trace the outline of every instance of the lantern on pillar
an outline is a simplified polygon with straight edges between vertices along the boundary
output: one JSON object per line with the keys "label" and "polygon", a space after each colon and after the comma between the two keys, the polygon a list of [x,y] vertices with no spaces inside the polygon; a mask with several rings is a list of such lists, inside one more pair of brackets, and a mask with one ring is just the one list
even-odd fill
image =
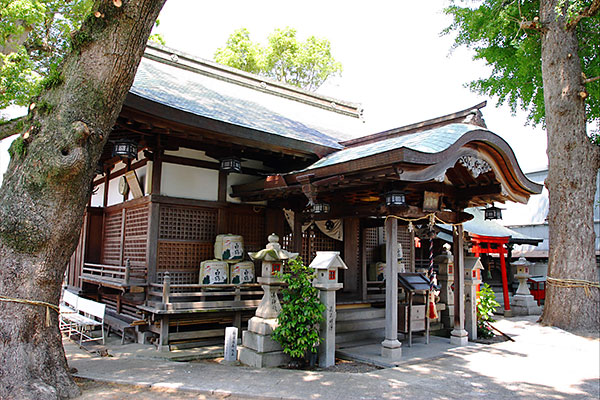
{"label": "lantern on pillar", "polygon": [[338,288],[342,286],[342,284],[338,283],[338,269],[347,269],[346,265],[340,256],[340,251],[317,251],[316,256],[309,266],[314,269],[316,273],[316,277],[313,285],[318,288]]}

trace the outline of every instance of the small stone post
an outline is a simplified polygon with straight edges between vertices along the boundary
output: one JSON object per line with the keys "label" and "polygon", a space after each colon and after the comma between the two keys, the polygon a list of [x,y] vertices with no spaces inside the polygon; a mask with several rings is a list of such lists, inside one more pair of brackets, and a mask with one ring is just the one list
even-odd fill
{"label": "small stone post", "polygon": [[323,315],[324,319],[321,323],[320,328],[320,334],[321,342],[319,348],[319,366],[325,368],[335,365],[335,334],[336,312],[336,297],[335,292],[343,287],[343,283],[338,283],[338,269],[348,269],[337,251],[317,251],[313,262],[308,266],[315,269],[316,276],[313,282],[313,286],[320,290],[320,299],[326,308]]}
{"label": "small stone post", "polygon": [[465,257],[465,324],[465,328],[468,333],[470,340],[477,340],[477,292],[478,286],[481,282],[481,271],[483,268],[479,257]]}
{"label": "small stone post", "polygon": [[237,348],[238,328],[234,327],[226,327],[225,332],[224,355],[224,361],[229,362],[233,362],[237,361]]}

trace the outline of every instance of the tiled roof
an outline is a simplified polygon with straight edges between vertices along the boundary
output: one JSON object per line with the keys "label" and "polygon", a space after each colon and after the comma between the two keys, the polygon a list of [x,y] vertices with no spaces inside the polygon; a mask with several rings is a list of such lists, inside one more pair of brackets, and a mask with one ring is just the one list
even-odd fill
{"label": "tiled roof", "polygon": [[346,148],[331,154],[321,159],[310,166],[307,170],[329,166],[366,157],[400,148],[406,148],[425,153],[438,153],[445,150],[453,144],[462,136],[466,133],[472,130],[483,130],[479,126],[464,124],[450,124],[445,126],[381,140],[376,142]]}
{"label": "tiled roof", "polygon": [[[356,132],[345,131],[345,124],[359,126],[360,119],[341,115],[296,101],[275,96],[230,82],[192,71],[187,68],[180,68],[172,62],[164,62],[160,60],[143,57],[130,92],[143,98],[183,111],[207,118],[262,131],[268,133],[336,149],[343,148],[336,137],[343,138]],[[322,124],[325,128],[317,127]]]}

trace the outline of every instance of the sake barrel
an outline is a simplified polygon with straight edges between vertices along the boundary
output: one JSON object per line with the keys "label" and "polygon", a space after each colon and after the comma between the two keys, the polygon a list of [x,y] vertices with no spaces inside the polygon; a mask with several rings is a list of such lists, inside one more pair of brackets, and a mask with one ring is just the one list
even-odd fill
{"label": "sake barrel", "polygon": [[226,284],[228,281],[228,276],[229,268],[228,263],[220,260],[209,260],[201,262],[201,265],[199,277],[199,284]]}
{"label": "sake barrel", "polygon": [[214,251],[215,259],[231,262],[235,262],[242,261],[244,256],[243,241],[243,237],[239,235],[227,234],[221,234],[216,236]]}
{"label": "sake barrel", "polygon": [[250,283],[254,282],[254,276],[255,278],[254,269],[254,263],[250,261],[245,261],[230,265],[230,283],[235,284],[239,284]]}

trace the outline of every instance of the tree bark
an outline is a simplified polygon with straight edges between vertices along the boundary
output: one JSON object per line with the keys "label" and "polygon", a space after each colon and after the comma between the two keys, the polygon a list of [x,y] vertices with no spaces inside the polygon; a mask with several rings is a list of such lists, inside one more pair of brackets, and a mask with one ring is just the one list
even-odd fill
{"label": "tree bark", "polygon": [[[542,45],[542,71],[548,144],[547,151],[549,162],[548,176],[545,183],[549,191],[549,258],[548,277],[556,279],[577,279],[598,283],[595,259],[595,235],[593,227],[593,206],[597,173],[600,166],[599,147],[591,144],[586,132],[585,102],[580,93],[584,92],[578,48],[577,34],[574,28],[566,29],[567,23],[562,16],[557,17],[555,10],[558,0],[541,0],[540,18],[543,24]],[[546,287],[546,302],[541,321],[546,324],[572,331],[596,331],[600,325],[599,291],[596,287],[588,291],[581,287],[563,287],[549,282]]]}
{"label": "tree bark", "polygon": [[[68,261],[76,246],[85,206],[90,197],[94,170],[132,82],[152,27],[165,0],[130,0],[117,7],[113,1],[97,0],[79,32],[72,36],[73,49],[66,57],[58,74],[51,74],[29,114],[21,135],[12,147],[12,157],[0,191],[0,294],[6,298],[32,300],[58,304],[64,272]],[[73,397],[80,392],[69,374],[55,312],[50,311],[51,325],[45,326],[46,308],[38,305],[2,301],[0,305],[0,399],[52,399]]]}

